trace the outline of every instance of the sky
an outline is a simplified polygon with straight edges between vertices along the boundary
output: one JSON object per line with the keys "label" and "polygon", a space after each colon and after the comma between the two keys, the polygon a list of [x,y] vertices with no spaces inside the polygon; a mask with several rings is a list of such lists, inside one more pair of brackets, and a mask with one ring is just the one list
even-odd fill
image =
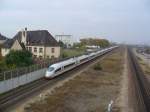
{"label": "sky", "polygon": [[30,30],[48,30],[52,35],[61,34],[69,34],[73,35],[75,41],[81,38],[90,37],[105,38],[111,41],[116,42],[120,42],[137,44],[150,44],[150,0],[0,0],[0,33],[10,38],[12,38],[17,32],[26,27]]}

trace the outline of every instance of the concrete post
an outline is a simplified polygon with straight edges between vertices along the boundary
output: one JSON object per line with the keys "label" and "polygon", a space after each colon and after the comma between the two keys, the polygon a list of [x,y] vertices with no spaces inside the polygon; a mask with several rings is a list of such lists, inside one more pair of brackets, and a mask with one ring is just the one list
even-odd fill
{"label": "concrete post", "polygon": [[112,107],[114,102],[112,101],[114,100],[111,100],[108,106],[108,112],[112,112]]}

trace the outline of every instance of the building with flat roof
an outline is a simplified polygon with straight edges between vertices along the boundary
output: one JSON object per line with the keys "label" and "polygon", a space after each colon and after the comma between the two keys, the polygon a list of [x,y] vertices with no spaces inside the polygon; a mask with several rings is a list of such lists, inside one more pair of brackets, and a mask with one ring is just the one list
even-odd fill
{"label": "building with flat roof", "polygon": [[55,35],[55,38],[58,42],[61,41],[68,47],[73,46],[74,43],[72,35],[66,35],[62,34],[64,35]]}

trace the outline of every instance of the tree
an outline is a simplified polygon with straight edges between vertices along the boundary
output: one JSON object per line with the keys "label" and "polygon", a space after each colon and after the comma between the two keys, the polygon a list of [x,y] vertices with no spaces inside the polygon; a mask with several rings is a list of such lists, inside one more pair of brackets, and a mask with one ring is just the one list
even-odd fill
{"label": "tree", "polygon": [[10,68],[21,67],[28,66],[32,64],[33,64],[32,55],[29,51],[25,50],[19,51],[15,51],[14,50],[10,51],[10,52],[7,56],[6,54],[5,61],[6,65]]}
{"label": "tree", "polygon": [[77,48],[81,50],[85,50],[86,48],[85,44],[84,44],[80,42],[81,43],[75,43],[73,46],[73,48]]}
{"label": "tree", "polygon": [[98,43],[100,47],[104,48],[109,46],[110,44],[108,40],[104,39],[102,39],[101,42]]}
{"label": "tree", "polygon": [[57,42],[59,43],[60,47],[64,48],[68,47],[61,41]]}
{"label": "tree", "polygon": [[109,41],[105,39],[100,39],[94,38],[96,39],[92,38],[85,38],[87,39],[82,39],[80,40],[82,45],[93,45],[103,47],[101,48],[108,47],[110,45]]}
{"label": "tree", "polygon": [[1,51],[2,45],[0,45],[0,62],[2,60],[2,56]]}

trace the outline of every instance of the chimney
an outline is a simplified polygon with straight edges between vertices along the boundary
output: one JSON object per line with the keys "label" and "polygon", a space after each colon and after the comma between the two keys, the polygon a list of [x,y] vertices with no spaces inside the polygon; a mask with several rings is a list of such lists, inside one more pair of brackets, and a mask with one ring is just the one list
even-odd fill
{"label": "chimney", "polygon": [[27,40],[27,28],[25,28],[25,36]]}
{"label": "chimney", "polygon": [[26,30],[22,30],[21,33],[22,37],[21,42],[24,43],[25,46],[27,42],[27,28],[24,29]]}

